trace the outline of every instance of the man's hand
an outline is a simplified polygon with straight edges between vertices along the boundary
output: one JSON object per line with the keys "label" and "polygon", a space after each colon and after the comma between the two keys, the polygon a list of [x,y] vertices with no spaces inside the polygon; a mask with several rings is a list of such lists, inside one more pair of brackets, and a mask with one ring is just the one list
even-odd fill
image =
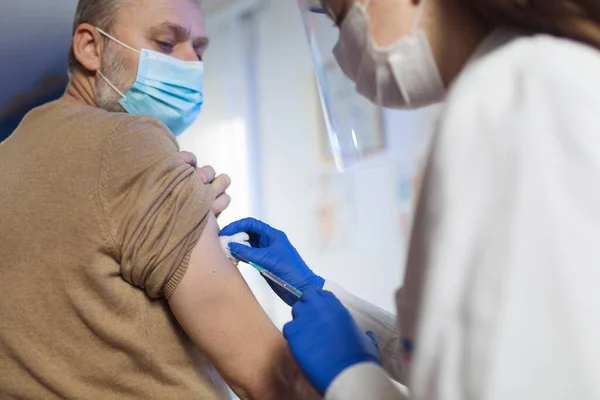
{"label": "man's hand", "polygon": [[196,157],[193,153],[182,151],[181,154],[185,162],[196,169],[203,183],[208,184],[212,187],[214,194],[214,201],[212,207],[212,212],[218,217],[223,211],[227,209],[231,202],[231,198],[226,192],[231,184],[231,178],[227,175],[224,174],[216,176],[216,172],[212,167],[208,166],[197,168],[197,161]]}
{"label": "man's hand", "polygon": [[231,202],[231,197],[225,192],[231,184],[231,179],[228,175],[224,174],[216,176],[215,170],[209,166],[205,166],[197,169],[197,170],[204,184],[208,184],[212,187],[215,198],[212,207],[213,214],[218,217],[223,211],[227,209]]}

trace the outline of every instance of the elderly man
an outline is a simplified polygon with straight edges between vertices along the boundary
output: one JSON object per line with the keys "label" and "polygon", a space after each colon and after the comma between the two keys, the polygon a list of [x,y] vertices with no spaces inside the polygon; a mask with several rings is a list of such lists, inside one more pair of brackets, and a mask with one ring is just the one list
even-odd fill
{"label": "elderly man", "polygon": [[[202,105],[202,57],[207,45],[200,6],[193,0],[79,0],[70,59],[71,80],[63,98],[31,111],[16,131],[0,147],[0,294],[0,398],[39,399],[219,399],[229,397],[223,380],[243,399],[285,399],[313,397],[313,393],[293,362],[284,339],[260,307],[233,264],[226,257],[219,245],[218,228],[211,206],[218,212],[227,205],[227,196],[215,196],[228,186],[224,177],[207,186],[181,156],[174,136],[191,124]],[[212,170],[206,169],[204,181],[213,181]]]}

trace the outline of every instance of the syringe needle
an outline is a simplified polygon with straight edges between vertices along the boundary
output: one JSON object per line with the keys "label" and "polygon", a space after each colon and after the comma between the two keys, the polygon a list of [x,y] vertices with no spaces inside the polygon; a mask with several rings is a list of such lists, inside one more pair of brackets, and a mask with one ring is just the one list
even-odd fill
{"label": "syringe needle", "polygon": [[253,263],[249,264],[256,269],[266,278],[278,285],[278,286],[299,298],[301,298],[303,294],[300,290],[289,284],[272,273],[264,268]]}

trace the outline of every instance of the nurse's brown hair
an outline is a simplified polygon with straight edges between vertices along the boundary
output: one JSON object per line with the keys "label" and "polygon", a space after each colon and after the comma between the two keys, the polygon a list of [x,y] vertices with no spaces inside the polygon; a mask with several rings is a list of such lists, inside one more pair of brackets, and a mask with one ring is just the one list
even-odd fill
{"label": "nurse's brown hair", "polygon": [[600,50],[600,0],[467,0],[487,21],[494,25],[515,26],[536,32],[545,33],[568,38],[589,44]]}

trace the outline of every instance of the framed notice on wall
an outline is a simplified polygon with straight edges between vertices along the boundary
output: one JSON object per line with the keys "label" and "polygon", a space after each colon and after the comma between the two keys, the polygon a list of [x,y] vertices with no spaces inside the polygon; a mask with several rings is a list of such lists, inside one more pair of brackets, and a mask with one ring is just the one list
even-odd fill
{"label": "framed notice on wall", "polygon": [[323,120],[319,130],[321,151],[324,158],[329,162],[334,157],[329,135],[333,132],[328,131],[327,116],[327,110],[329,113],[329,126],[338,137],[348,137],[361,154],[368,156],[379,152],[386,148],[383,121],[382,108],[373,105],[368,99],[357,93],[353,82],[346,77],[334,60],[326,64],[323,71],[327,101],[329,105],[329,110],[322,109]]}

